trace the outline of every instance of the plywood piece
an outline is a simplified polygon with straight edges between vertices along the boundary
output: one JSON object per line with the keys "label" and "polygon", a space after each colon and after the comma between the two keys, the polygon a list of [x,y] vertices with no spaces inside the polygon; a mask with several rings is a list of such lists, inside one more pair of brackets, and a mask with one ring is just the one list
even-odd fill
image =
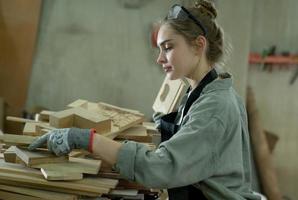
{"label": "plywood piece", "polygon": [[19,158],[28,166],[36,165],[38,164],[55,163],[68,162],[68,156],[56,156],[53,154],[47,151],[43,150],[30,151],[25,149],[21,149],[17,147],[15,147],[15,152],[18,158]]}
{"label": "plywood piece", "polygon": [[12,186],[1,184],[0,187],[2,191],[14,192],[14,193],[26,195],[30,196],[37,197],[47,200],[54,200],[52,199],[59,200],[77,200],[78,198],[78,196],[76,195],[66,194],[49,191],[35,189],[29,188],[20,187]]}
{"label": "plywood piece", "polygon": [[0,135],[0,142],[2,142],[6,144],[13,145],[28,145],[32,143],[37,137],[31,136],[20,135],[10,134],[2,134],[4,135]]}
{"label": "plywood piece", "polygon": [[166,76],[163,83],[155,100],[153,106],[153,110],[156,112],[160,112],[166,114],[173,112],[181,96],[185,93],[187,85],[185,84],[183,80],[180,79],[176,80],[169,80]]}
{"label": "plywood piece", "polygon": [[66,128],[70,127],[87,128],[95,128],[99,134],[110,132],[111,130],[111,120],[108,118],[100,114],[88,111],[88,110],[78,107],[74,108],[73,108],[55,113],[50,116],[50,125],[57,128]]}

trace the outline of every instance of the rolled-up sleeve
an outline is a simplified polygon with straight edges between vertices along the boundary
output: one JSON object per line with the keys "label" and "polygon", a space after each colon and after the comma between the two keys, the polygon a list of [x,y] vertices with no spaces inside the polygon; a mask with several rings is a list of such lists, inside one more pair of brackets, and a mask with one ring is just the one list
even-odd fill
{"label": "rolled-up sleeve", "polygon": [[223,125],[220,119],[214,116],[206,117],[202,117],[201,113],[193,113],[192,115],[177,133],[169,140],[160,144],[156,150],[151,150],[144,144],[128,141],[123,144],[119,152],[117,162],[115,166],[123,177],[129,180],[135,181],[151,188],[172,188],[192,184],[202,180],[212,175],[216,166],[217,153],[216,150],[216,145],[223,135],[224,129]]}

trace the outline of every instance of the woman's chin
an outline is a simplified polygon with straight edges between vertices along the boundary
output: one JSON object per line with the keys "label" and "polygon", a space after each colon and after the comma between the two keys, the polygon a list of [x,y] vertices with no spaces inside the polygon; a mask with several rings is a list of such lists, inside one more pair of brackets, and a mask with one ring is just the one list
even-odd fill
{"label": "woman's chin", "polygon": [[170,80],[176,80],[182,78],[172,73],[167,73],[167,78]]}

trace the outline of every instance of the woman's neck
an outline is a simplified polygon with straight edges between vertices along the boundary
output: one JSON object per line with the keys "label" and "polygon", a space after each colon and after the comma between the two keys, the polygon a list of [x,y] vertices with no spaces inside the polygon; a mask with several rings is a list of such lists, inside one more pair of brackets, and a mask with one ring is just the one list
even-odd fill
{"label": "woman's neck", "polygon": [[212,68],[206,61],[205,59],[202,59],[199,64],[190,76],[191,77],[186,77],[186,79],[190,85],[192,89],[196,88],[201,81]]}

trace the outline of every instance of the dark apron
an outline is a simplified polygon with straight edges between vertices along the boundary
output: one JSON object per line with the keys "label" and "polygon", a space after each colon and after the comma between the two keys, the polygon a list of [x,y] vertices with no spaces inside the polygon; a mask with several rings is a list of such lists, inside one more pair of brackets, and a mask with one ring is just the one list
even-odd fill
{"label": "dark apron", "polygon": [[[189,186],[186,186],[175,188],[168,189],[169,200],[192,200],[196,199],[201,200],[207,200],[206,198],[200,190],[192,185],[187,185]],[[160,128],[161,136],[161,141],[163,142],[170,139],[175,133],[179,130],[180,126],[175,124],[175,120],[177,116],[177,112],[173,112],[163,116],[161,119],[161,124]],[[202,80],[199,84],[194,90],[188,98],[184,108],[183,110],[182,117],[184,117],[187,113],[192,104],[198,99],[204,87],[214,80],[218,77],[217,72],[213,68]]]}

